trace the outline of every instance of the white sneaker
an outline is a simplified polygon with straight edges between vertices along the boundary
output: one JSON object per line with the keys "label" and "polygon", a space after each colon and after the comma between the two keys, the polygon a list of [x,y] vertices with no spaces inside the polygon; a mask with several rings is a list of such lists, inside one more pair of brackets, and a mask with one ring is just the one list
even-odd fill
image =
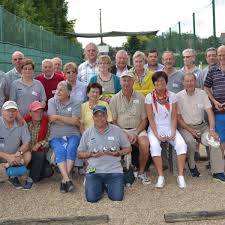
{"label": "white sneaker", "polygon": [[136,177],[141,180],[143,185],[147,185],[151,184],[151,182],[148,177],[147,177],[145,173],[144,174],[140,174]]}
{"label": "white sneaker", "polygon": [[185,176],[178,176],[177,179],[177,184],[179,188],[186,188],[186,183],[184,177]]}
{"label": "white sneaker", "polygon": [[157,182],[155,186],[157,188],[163,188],[165,185],[165,180],[164,176],[159,176]]}

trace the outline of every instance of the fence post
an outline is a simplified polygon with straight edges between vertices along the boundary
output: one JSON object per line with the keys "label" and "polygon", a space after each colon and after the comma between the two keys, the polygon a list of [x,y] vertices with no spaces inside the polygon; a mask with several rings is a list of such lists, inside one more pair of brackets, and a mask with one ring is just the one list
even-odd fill
{"label": "fence post", "polygon": [[169,27],[169,49],[168,50],[172,51],[172,34],[171,27]]}
{"label": "fence post", "polygon": [[193,47],[196,51],[196,36],[195,23],[195,13],[191,14],[193,15],[193,46],[195,47]]}
{"label": "fence post", "polygon": [[27,45],[26,36],[26,21],[24,18],[23,20],[24,34],[24,45],[25,49]]}
{"label": "fence post", "polygon": [[212,6],[213,20],[213,30],[214,42],[214,46],[217,47],[217,43],[216,32],[216,25],[215,10],[215,0],[212,0]]}
{"label": "fence post", "polygon": [[183,47],[182,43],[182,39],[181,28],[181,24],[179,20],[178,24],[179,34],[179,50],[181,51],[179,51],[181,55],[182,51],[182,47]]}
{"label": "fence post", "polygon": [[3,11],[4,9],[2,5],[0,5],[0,39],[2,43],[3,41],[3,14],[4,12]]}

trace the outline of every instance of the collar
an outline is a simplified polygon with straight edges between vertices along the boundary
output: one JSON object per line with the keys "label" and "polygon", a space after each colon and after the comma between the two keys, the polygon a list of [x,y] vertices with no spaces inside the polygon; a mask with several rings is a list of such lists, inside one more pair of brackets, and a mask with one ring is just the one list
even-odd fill
{"label": "collar", "polygon": [[17,127],[18,127],[18,125],[16,121],[14,121],[13,127],[9,128],[7,127],[5,122],[3,118],[4,117],[1,117],[1,121],[3,125],[6,129],[13,129]]}
{"label": "collar", "polygon": [[99,131],[96,127],[96,125],[94,125],[94,128],[96,132],[102,135],[103,134],[105,134],[109,132],[111,128],[111,127],[107,122],[107,125],[104,131],[104,133],[99,132]]}
{"label": "collar", "polygon": [[96,66],[97,65],[97,61],[94,63],[90,63],[87,59],[86,64],[92,68]]}
{"label": "collar", "polygon": [[50,77],[46,77],[45,74],[43,74],[45,79],[50,80],[54,77],[55,74],[53,73]]}
{"label": "collar", "polygon": [[195,87],[194,93],[191,95],[190,96],[187,92],[185,88],[185,91],[186,95],[190,97],[194,96],[195,95],[197,90],[196,89]]}
{"label": "collar", "polygon": [[21,73],[18,72],[15,66],[13,69],[16,74],[21,77],[22,76]]}

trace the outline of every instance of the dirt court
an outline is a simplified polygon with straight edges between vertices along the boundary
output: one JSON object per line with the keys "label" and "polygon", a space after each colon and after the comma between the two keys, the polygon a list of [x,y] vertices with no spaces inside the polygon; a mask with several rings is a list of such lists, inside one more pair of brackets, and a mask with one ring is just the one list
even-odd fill
{"label": "dirt court", "polygon": [[[120,202],[113,202],[108,199],[106,195],[100,202],[93,204],[86,202],[84,195],[83,181],[83,177],[75,177],[74,181],[76,188],[75,193],[59,194],[59,188],[60,176],[57,174],[48,180],[44,180],[39,183],[34,185],[31,191],[16,190],[6,182],[0,184],[0,215],[1,219],[12,218],[50,217],[71,216],[100,215],[109,215],[110,221],[106,224],[115,225],[139,225],[149,224],[160,225],[166,224],[164,221],[164,214],[174,212],[214,210],[221,210],[225,209],[225,184],[215,183],[205,168],[206,162],[198,162],[198,166],[203,177],[193,178],[186,174],[187,188],[183,190],[179,189],[176,184],[176,178],[168,171],[165,172],[166,180],[166,186],[161,190],[155,188],[156,175],[152,165],[149,173],[152,183],[152,185],[144,186],[137,180],[131,188],[126,188],[124,201]],[[219,220],[215,221],[209,220],[205,221],[189,222],[185,223],[181,222],[175,224],[189,224],[193,225],[198,224],[208,224],[225,225],[225,220]],[[2,168],[1,167],[0,180],[8,180],[4,177]]]}

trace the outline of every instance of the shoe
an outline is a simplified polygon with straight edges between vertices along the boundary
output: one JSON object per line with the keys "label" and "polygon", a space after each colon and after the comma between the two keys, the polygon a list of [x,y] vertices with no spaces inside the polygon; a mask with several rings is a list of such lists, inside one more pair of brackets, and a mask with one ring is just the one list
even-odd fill
{"label": "shoe", "polygon": [[206,164],[206,169],[210,170],[211,169],[211,165],[209,161],[207,165]]}
{"label": "shoe", "polygon": [[67,191],[67,187],[66,183],[61,182],[60,185],[60,192],[62,193],[66,193]]}
{"label": "shoe", "polygon": [[12,177],[14,178],[9,178],[9,183],[10,183],[17,189],[22,189],[22,185],[19,180],[18,177]]}
{"label": "shoe", "polygon": [[152,183],[151,182],[148,177],[147,177],[145,173],[144,174],[140,174],[136,177],[141,180],[143,185],[147,185]]}
{"label": "shoe", "polygon": [[225,184],[225,177],[224,173],[214,173],[213,176],[213,180],[221,183]]}
{"label": "shoe", "polygon": [[23,187],[23,190],[30,190],[32,188],[33,182],[30,182],[26,181]]}
{"label": "shoe", "polygon": [[155,186],[157,188],[163,188],[165,185],[165,180],[164,176],[159,176],[157,182]]}
{"label": "shoe", "polygon": [[185,188],[186,188],[186,183],[184,177],[185,176],[178,176],[177,179],[177,183],[178,187],[182,189]]}
{"label": "shoe", "polygon": [[68,192],[72,192],[74,190],[74,186],[72,181],[67,181],[66,184],[66,191]]}
{"label": "shoe", "polygon": [[194,177],[200,177],[201,175],[196,166],[194,167],[196,168],[192,169],[189,167],[190,172],[193,178]]}

